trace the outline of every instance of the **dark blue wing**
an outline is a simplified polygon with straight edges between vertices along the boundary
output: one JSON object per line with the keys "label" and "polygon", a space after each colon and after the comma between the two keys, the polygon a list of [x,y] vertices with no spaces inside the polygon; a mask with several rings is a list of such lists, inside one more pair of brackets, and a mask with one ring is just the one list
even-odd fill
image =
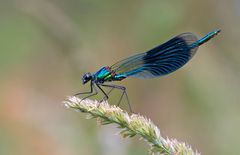
{"label": "dark blue wing", "polygon": [[123,60],[111,66],[111,69],[115,71],[115,73],[119,75],[119,76],[141,78],[152,78],[168,74],[178,69],[188,62],[192,57],[195,53],[198,47],[198,46],[192,48],[189,46],[196,42],[197,42],[197,37],[191,33],[184,33],[182,34],[177,36],[173,38],[167,42],[154,48],[147,52],[138,54]]}
{"label": "dark blue wing", "polygon": [[217,29],[207,34],[205,37],[204,37],[199,40],[197,38],[194,34],[190,33],[184,33],[177,36],[168,41],[167,42],[156,47],[147,52],[138,54],[123,60],[110,67],[119,77],[124,77],[147,78],[152,78],[165,75],[175,71],[180,68],[190,60],[196,52],[199,46],[206,42],[215,36],[222,30]]}

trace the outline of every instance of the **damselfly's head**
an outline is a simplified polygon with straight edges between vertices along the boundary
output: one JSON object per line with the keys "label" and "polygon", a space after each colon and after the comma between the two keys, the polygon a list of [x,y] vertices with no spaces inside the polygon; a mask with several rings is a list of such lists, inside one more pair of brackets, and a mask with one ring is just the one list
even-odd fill
{"label": "damselfly's head", "polygon": [[83,85],[84,84],[91,80],[92,80],[93,77],[91,73],[87,73],[83,75],[82,80]]}

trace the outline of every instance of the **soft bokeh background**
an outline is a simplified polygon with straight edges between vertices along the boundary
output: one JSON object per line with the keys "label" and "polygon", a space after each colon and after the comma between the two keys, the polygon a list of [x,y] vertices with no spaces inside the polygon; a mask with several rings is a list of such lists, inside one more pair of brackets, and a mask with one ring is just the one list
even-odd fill
{"label": "soft bokeh background", "polygon": [[[190,31],[201,37],[215,28],[222,28],[221,34],[202,46],[192,60],[186,66],[170,75],[162,78],[146,80],[130,79],[118,83],[127,87],[131,102],[134,110],[151,118],[160,129],[163,136],[177,139],[186,142],[203,154],[240,154],[240,50],[240,0],[203,0],[199,1],[185,0],[178,1],[150,0],[117,1],[101,0],[0,0],[0,7],[0,155],[7,155],[146,155],[148,147],[144,141],[139,141],[137,137],[130,139],[123,139],[116,135],[118,131],[114,126],[98,126],[94,120],[85,120],[85,115],[70,110],[66,110],[62,103],[66,96],[71,95],[77,92],[87,90],[87,86],[81,86],[81,77],[84,72],[96,72],[100,67],[112,64],[121,59],[136,53],[145,51],[183,32]],[[111,101],[117,100],[117,93]]]}

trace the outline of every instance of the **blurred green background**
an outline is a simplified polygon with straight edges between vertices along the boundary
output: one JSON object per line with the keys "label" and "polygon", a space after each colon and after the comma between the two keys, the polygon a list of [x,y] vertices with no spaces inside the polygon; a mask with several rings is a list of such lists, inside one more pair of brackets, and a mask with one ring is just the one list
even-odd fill
{"label": "blurred green background", "polygon": [[[77,92],[87,90],[87,86],[81,86],[81,75],[86,72],[94,72],[103,66],[111,65],[117,61],[136,53],[145,51],[163,42],[180,33],[189,31],[201,37],[215,28],[222,28],[222,33],[201,47],[193,59],[181,69],[170,75],[161,78],[148,80],[128,79],[120,83],[128,88],[128,92],[134,111],[151,118],[160,129],[163,136],[186,142],[203,154],[240,154],[239,146],[240,142],[240,37],[240,0],[203,0],[199,1],[185,0],[178,1],[150,0],[135,0],[129,1],[101,0],[0,0],[0,111],[0,155],[7,155],[144,155],[148,154],[148,145],[143,141],[139,141],[138,137],[130,139],[123,139],[116,135],[119,130],[112,126],[97,126],[95,120],[85,120],[85,115],[70,110],[66,110],[62,103],[66,96],[71,95]],[[118,99],[116,94],[111,101]]]}

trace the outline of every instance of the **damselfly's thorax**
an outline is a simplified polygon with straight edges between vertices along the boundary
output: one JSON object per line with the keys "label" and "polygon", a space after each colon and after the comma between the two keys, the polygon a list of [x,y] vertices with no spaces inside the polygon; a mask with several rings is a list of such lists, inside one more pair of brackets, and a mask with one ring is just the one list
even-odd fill
{"label": "damselfly's thorax", "polygon": [[115,72],[115,71],[110,68],[112,67],[107,66],[105,67],[103,67],[98,71],[94,74],[95,80],[94,78],[95,82],[100,83],[115,81],[119,81],[125,78],[126,77],[122,78],[124,77],[119,77]]}
{"label": "damselfly's thorax", "polygon": [[111,68],[107,66],[108,67],[103,67],[98,71],[95,73],[95,81],[98,83],[104,83],[106,81],[112,81],[112,80],[115,75],[115,74],[111,69]]}

